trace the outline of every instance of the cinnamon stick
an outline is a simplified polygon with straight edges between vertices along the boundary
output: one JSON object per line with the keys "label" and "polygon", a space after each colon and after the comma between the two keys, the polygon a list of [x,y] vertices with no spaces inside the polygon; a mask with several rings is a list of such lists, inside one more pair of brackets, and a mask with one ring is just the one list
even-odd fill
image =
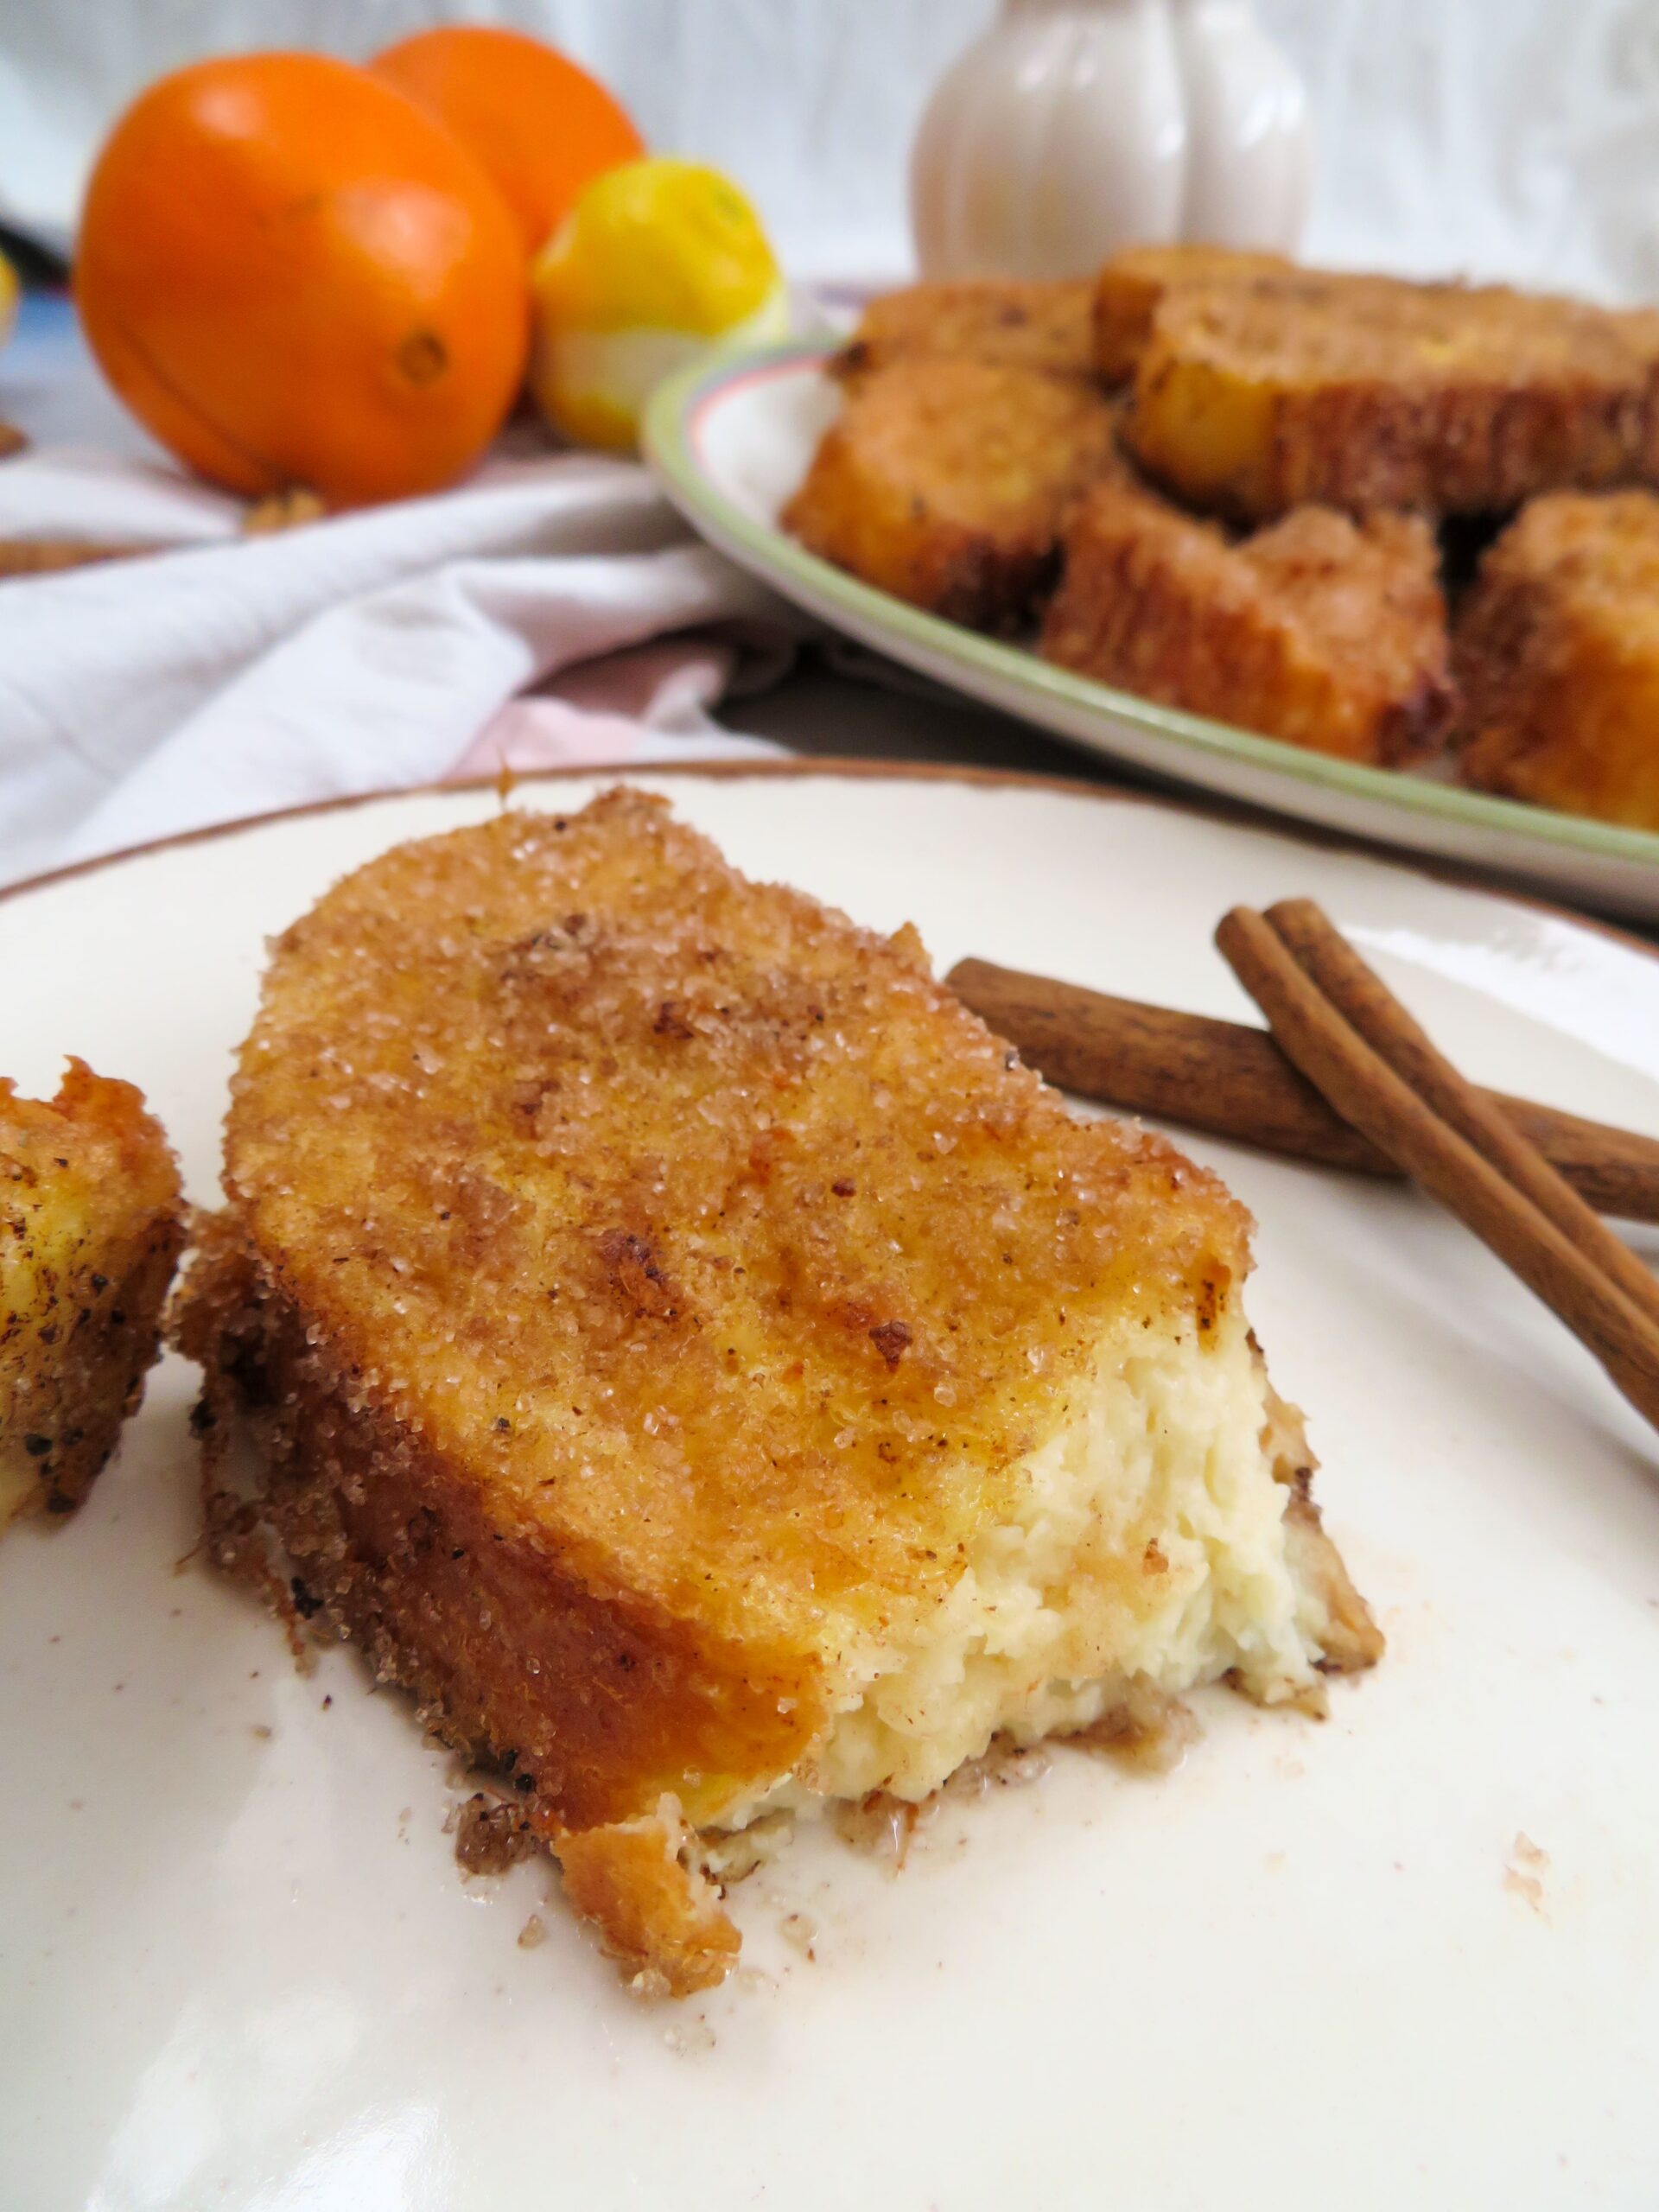
{"label": "cinnamon stick", "polygon": [[1659,1326],[1541,1208],[1427,1103],[1334,1005],[1262,915],[1239,907],[1225,917],[1216,934],[1217,945],[1266,1016],[1283,1051],[1338,1112],[1470,1228],[1590,1348],[1628,1401],[1651,1423],[1659,1427]]}
{"label": "cinnamon stick", "polygon": [[[1293,1067],[1267,1031],[1216,1019],[1174,1012],[971,959],[958,963],[945,980],[958,996],[1046,1078],[1080,1095],[1318,1164],[1375,1175],[1395,1175],[1395,1165],[1343,1120]],[[1504,1094],[1484,1093],[1530,1138],[1586,1203],[1605,1214],[1659,1224],[1659,1141]]]}
{"label": "cinnamon stick", "polygon": [[1634,1252],[1599,1218],[1504,1113],[1469,1084],[1359,954],[1312,899],[1282,900],[1267,911],[1267,923],[1343,1017],[1435,1113],[1487,1160],[1659,1325],[1659,1281]]}

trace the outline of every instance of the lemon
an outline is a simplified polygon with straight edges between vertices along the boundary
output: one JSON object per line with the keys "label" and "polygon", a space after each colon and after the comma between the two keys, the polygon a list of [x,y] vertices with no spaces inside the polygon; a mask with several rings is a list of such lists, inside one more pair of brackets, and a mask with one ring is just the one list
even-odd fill
{"label": "lemon", "polygon": [[787,296],[781,272],[753,209],[734,184],[710,167],[656,156],[613,168],[588,185],[531,272],[537,327],[530,380],[537,404],[553,426],[579,442],[626,451],[635,444],[644,403],[663,377],[714,346],[766,342],[788,334]]}
{"label": "lemon", "polygon": [[0,345],[9,337],[16,315],[21,287],[16,270],[3,254],[0,254]]}

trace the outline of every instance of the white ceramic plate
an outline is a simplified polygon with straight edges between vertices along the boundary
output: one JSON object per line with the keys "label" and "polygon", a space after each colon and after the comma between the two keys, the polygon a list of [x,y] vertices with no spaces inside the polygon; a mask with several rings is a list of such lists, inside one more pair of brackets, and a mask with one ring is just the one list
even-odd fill
{"label": "white ceramic plate", "polygon": [[[1329,1724],[1258,1713],[1218,1692],[1200,1700],[1205,1738],[1178,1775],[1154,1783],[1066,1751],[1041,1784],[944,1812],[895,1879],[831,1837],[806,1842],[733,1894],[752,1975],[683,2009],[637,2005],[561,1910],[543,1866],[463,1887],[442,1825],[455,1793],[399,1695],[374,1694],[350,1650],[296,1674],[270,1619],[195,1563],[190,1371],[171,1359],[83,1515],[0,1543],[0,2202],[9,2212],[500,2212],[503,2207],[996,2212],[1016,2207],[1303,2212],[1652,2206],[1659,2198],[1652,2075],[1659,2037],[1659,1480],[1655,1442],[1580,1348],[1462,1232],[1414,1196],[1201,1142],[1262,1221],[1251,1306],[1281,1389],[1307,1406],[1330,1521],[1392,1643],[1374,1675],[1336,1688]],[[1659,963],[1629,944],[1541,912],[1160,805],[1044,787],[813,772],[647,777],[747,870],[797,882],[884,928],[913,917],[942,964],[971,951],[1176,1006],[1236,1016],[1243,1002],[1208,936],[1228,903],[1316,894],[1479,1078],[1659,1134]],[[227,1070],[253,1010],[264,941],[346,870],[400,839],[485,817],[493,796],[452,791],[289,817],[123,860],[0,902],[7,1071],[48,1088],[67,1049],[142,1083],[179,1143],[194,1195],[213,1192]],[[595,779],[524,786],[521,804],[575,806]],[[818,1926],[810,1962],[779,1931],[795,1910]],[[546,1942],[517,1942],[539,1910]]]}
{"label": "white ceramic plate", "polygon": [[795,346],[694,366],[664,385],[648,410],[646,451],[667,493],[704,537],[806,610],[939,683],[1136,769],[1414,854],[1447,858],[1567,895],[1573,903],[1653,919],[1659,917],[1659,836],[1457,788],[1428,778],[1344,762],[1147,702],[1046,664],[1032,652],[928,615],[811,556],[779,529],[777,516],[803,476],[839,401],[821,348]]}

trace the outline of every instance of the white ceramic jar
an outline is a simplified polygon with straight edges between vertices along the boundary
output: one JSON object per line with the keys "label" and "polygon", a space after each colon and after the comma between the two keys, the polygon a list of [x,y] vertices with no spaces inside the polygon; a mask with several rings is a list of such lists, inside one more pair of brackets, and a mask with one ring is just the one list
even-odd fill
{"label": "white ceramic jar", "polygon": [[1312,142],[1302,82],[1255,22],[1251,0],[1004,0],[1000,20],[956,63],[936,90],[919,127],[912,157],[912,213],[918,262],[924,276],[1056,277],[1087,275],[1119,246],[1184,239],[1272,250],[1293,250],[1300,237],[1312,185]]}

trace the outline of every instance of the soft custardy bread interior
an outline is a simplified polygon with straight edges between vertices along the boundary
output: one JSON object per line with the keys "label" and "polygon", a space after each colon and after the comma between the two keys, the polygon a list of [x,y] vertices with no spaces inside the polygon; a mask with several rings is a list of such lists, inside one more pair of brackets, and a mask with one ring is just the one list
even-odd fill
{"label": "soft custardy bread interior", "polygon": [[1241,1308],[1249,1219],[1214,1179],[1148,1133],[1077,1117],[935,981],[912,932],[880,938],[795,892],[748,882],[655,798],[617,790],[574,817],[523,813],[392,851],[344,881],[277,942],[226,1124],[226,1212],[207,1234],[184,1300],[183,1341],[206,1367],[213,1439],[239,1414],[259,1447],[253,1493],[214,1506],[221,1551],[264,1537],[305,1609],[359,1639],[450,1741],[498,1761],[565,1866],[570,1892],[632,1974],[679,1992],[720,1978],[736,1942],[696,1864],[698,1834],[876,1789],[919,1801],[1000,1733],[1025,1738],[1097,1724],[1130,1697],[1228,1677],[1265,1702],[1318,1700],[1323,1672],[1370,1663],[1380,1641],[1313,1512],[1298,1423],[1274,1402]]}

